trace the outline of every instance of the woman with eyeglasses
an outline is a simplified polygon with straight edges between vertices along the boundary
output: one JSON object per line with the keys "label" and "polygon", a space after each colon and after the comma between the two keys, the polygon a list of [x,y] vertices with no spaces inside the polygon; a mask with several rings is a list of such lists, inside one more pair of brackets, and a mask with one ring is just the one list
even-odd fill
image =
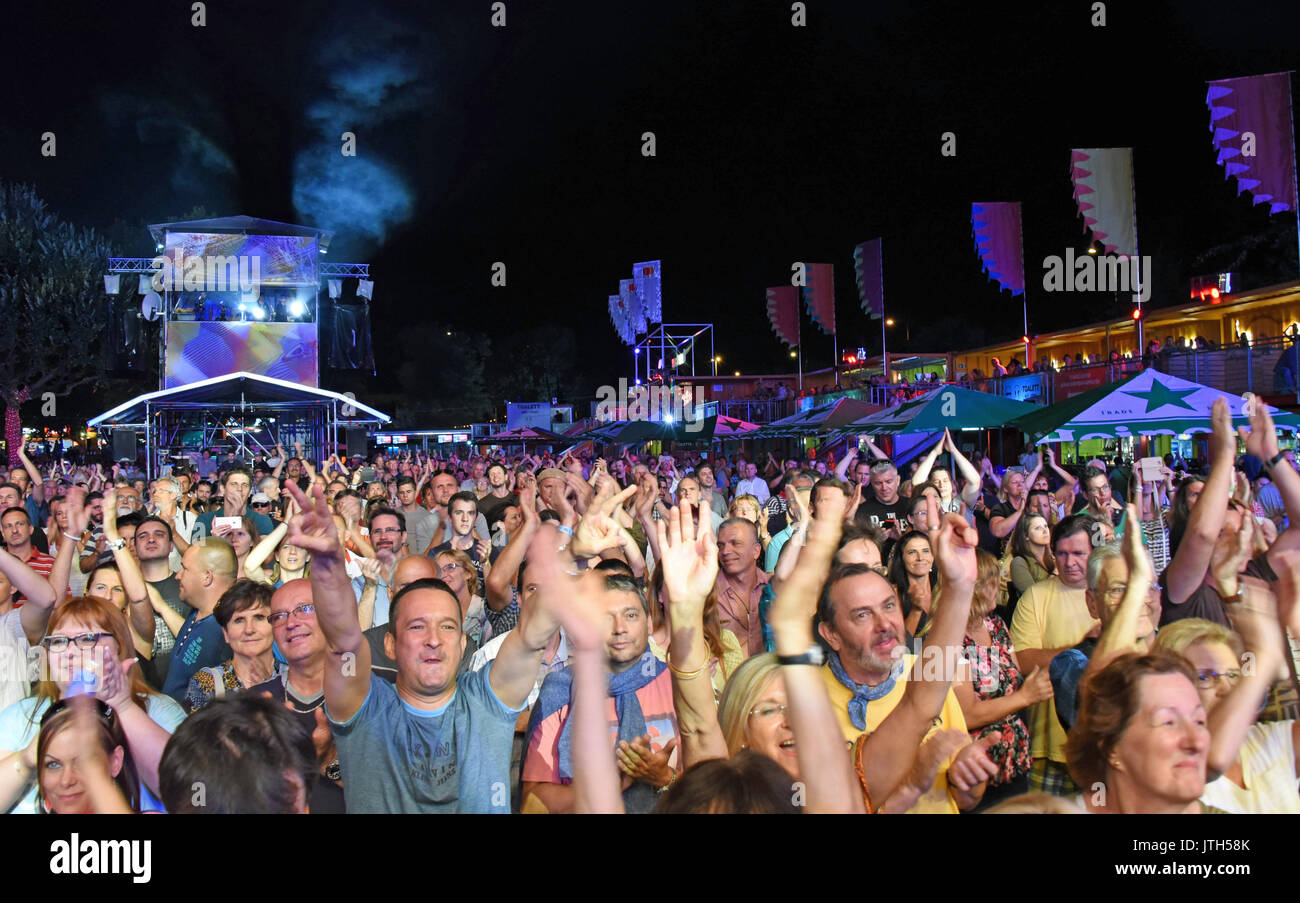
{"label": "woman with eyeglasses", "polygon": [[278,667],[272,652],[273,638],[270,603],[272,588],[246,579],[237,581],[222,596],[212,614],[222,630],[225,642],[232,650],[232,658],[218,666],[201,668],[191,677],[184,705],[189,712],[199,711],[215,699],[221,699],[268,680],[275,674]]}
{"label": "woman with eyeglasses", "polygon": [[[93,674],[94,696],[112,708],[118,720],[141,783],[142,809],[163,809],[156,796],[159,759],[172,731],[186,717],[180,704],[148,687],[133,650],[131,636],[125,616],[112,602],[92,596],[72,598],[56,608],[51,617],[46,637],[42,641],[45,655],[41,678],[34,695],[11,705],[0,713],[0,751],[17,752],[26,749],[38,733],[42,714],[63,699],[67,688],[85,684],[85,674]],[[25,813],[39,812],[35,787],[20,797],[11,811]]]}
{"label": "woman with eyeglasses", "polygon": [[49,707],[41,718],[39,733],[28,747],[0,759],[0,805],[7,810],[34,783],[37,795],[37,811],[49,814],[132,814],[139,811],[139,782],[121,726],[113,710],[101,701],[87,696],[76,696]]}
{"label": "woman with eyeglasses", "polygon": [[[1300,720],[1256,723],[1254,719],[1283,658],[1277,623],[1256,625],[1256,619],[1248,615],[1236,617],[1242,635],[1204,619],[1186,618],[1159,630],[1154,648],[1181,655],[1195,668],[1199,696],[1208,715],[1212,740],[1208,766],[1211,777],[1200,796],[1201,802],[1233,814],[1260,813],[1300,814]],[[1240,750],[1234,759],[1226,762],[1220,748],[1230,745]],[[1255,656],[1252,669],[1241,666],[1247,649]],[[1228,712],[1235,704],[1238,712]]]}
{"label": "woman with eyeglasses", "polygon": [[463,614],[463,631],[478,647],[491,638],[492,629],[487,617],[476,568],[466,552],[459,550],[444,550],[435,556],[434,561],[441,579],[452,589],[460,603],[460,607]]}

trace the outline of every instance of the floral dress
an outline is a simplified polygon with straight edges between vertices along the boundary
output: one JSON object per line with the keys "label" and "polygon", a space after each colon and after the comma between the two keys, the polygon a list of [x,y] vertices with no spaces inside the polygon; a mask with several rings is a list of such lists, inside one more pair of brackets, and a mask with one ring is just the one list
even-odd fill
{"label": "floral dress", "polygon": [[[982,700],[1003,697],[1019,689],[1023,683],[1023,678],[1011,658],[1014,648],[1005,622],[997,615],[989,615],[983,622],[992,640],[991,647],[984,647],[969,634],[963,639],[970,664],[974,689],[977,697]],[[1029,772],[1031,764],[1029,731],[1019,714],[1014,714],[970,732],[974,741],[993,734],[1001,734],[1004,738],[989,750],[989,756],[1000,767],[1000,773],[988,783],[990,787],[1006,784]]]}

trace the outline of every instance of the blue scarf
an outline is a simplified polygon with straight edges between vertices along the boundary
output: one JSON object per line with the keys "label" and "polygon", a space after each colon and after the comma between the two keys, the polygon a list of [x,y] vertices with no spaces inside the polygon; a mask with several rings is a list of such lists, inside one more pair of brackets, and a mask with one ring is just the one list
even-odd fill
{"label": "blue scarf", "polygon": [[[636,691],[654,681],[667,669],[667,665],[661,661],[647,648],[638,661],[624,671],[609,675],[609,696],[614,697],[618,726],[617,740],[630,743],[647,733],[646,723]],[[570,666],[566,665],[547,676],[541,687],[528,727],[529,744],[542,721],[563,707],[572,705],[573,674]],[[572,781],[572,717],[565,719],[558,740],[557,756],[559,777]],[[638,782],[624,794],[626,802],[630,793],[636,796],[639,810],[648,802],[653,807],[654,791],[645,784]],[[649,800],[640,799],[648,790]]]}
{"label": "blue scarf", "polygon": [[848,710],[851,723],[859,730],[866,731],[866,713],[867,703],[884,697],[893,689],[905,670],[905,660],[901,657],[897,660],[888,677],[883,683],[874,687],[855,683],[846,673],[839,656],[835,651],[831,650],[828,654],[828,664],[833,674],[840,683],[853,692],[853,698],[849,701]]}

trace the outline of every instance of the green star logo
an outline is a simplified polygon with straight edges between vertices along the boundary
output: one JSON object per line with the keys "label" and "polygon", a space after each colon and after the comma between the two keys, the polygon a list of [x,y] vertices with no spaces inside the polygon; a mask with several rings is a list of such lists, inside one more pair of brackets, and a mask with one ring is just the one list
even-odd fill
{"label": "green star logo", "polygon": [[1153,378],[1150,390],[1144,392],[1120,390],[1125,394],[1144,400],[1147,405],[1145,413],[1150,413],[1166,405],[1172,405],[1195,411],[1194,407],[1185,401],[1185,397],[1195,393],[1198,389],[1180,390],[1174,390],[1162,383],[1157,379]]}

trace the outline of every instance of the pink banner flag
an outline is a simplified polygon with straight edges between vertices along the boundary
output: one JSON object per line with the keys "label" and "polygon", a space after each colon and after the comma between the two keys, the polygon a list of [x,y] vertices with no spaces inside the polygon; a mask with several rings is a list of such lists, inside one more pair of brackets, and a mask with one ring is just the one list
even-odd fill
{"label": "pink banner flag", "polygon": [[853,253],[855,274],[862,310],[869,315],[871,319],[879,319],[884,314],[882,240],[878,238],[871,241],[862,243],[856,246]]}
{"label": "pink banner flag", "polygon": [[1021,211],[1019,202],[983,202],[972,204],[972,225],[976,247],[981,259],[985,273],[1000,284],[1001,288],[1010,290],[1013,296],[1024,294],[1025,288]]}
{"label": "pink banner flag", "polygon": [[766,289],[766,304],[768,317],[774,332],[780,341],[793,348],[799,344],[799,302],[797,289],[793,286],[777,286]]}
{"label": "pink banner flag", "polygon": [[1236,177],[1238,193],[1249,191],[1255,204],[1269,203],[1271,213],[1292,210],[1296,196],[1296,163],[1292,109],[1290,73],[1272,74],[1210,81],[1207,95],[1212,140],[1218,152],[1217,162],[1224,167],[1226,177]]}
{"label": "pink banner flag", "polygon": [[1091,148],[1072,150],[1070,172],[1077,208],[1095,239],[1102,242],[1107,252],[1133,257],[1137,253],[1132,148]]}
{"label": "pink banner flag", "polygon": [[824,333],[834,335],[836,331],[834,299],[834,269],[832,264],[807,264],[806,284],[803,289],[803,297],[811,319]]}

